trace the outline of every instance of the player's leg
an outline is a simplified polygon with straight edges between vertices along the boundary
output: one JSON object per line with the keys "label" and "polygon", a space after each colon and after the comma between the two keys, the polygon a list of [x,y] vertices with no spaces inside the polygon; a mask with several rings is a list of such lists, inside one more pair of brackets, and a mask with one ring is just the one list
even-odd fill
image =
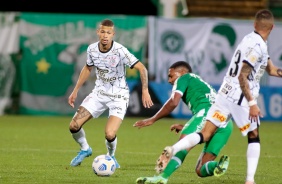
{"label": "player's leg", "polygon": [[246,156],[247,154],[247,169],[246,184],[254,184],[254,178],[258,164],[260,155],[260,141],[258,127],[259,129],[260,121],[258,116],[258,122],[250,122],[249,117],[249,107],[245,107],[239,106],[235,104],[232,104],[233,111],[232,115],[235,122],[241,132],[243,136],[248,136],[248,146]]}
{"label": "player's leg", "polygon": [[101,114],[102,114],[106,107],[95,98],[93,97],[95,97],[92,92],[90,95],[86,97],[77,111],[71,121],[70,124],[69,128],[73,138],[80,146],[80,150],[75,158],[73,158],[70,164],[72,166],[77,166],[81,164],[85,157],[88,157],[92,155],[92,150],[87,141],[85,132],[83,128],[82,127],[85,123],[93,117],[97,117]]}
{"label": "player's leg", "polygon": [[115,157],[115,153],[117,145],[117,133],[120,126],[125,116],[128,105],[128,99],[130,98],[114,98],[116,99],[112,100],[109,102],[107,104],[109,108],[109,118],[106,125],[105,130],[105,142],[108,153],[114,160],[116,164],[116,168],[120,168],[120,166]]}
{"label": "player's leg", "polygon": [[115,153],[117,145],[117,137],[116,135],[119,128],[123,120],[118,117],[114,116],[110,116],[106,125],[105,130],[105,142],[108,153],[107,154],[113,158],[116,164],[116,168],[120,168],[120,166],[117,161],[115,157]]}
{"label": "player's leg", "polygon": [[258,128],[248,133],[248,139],[247,158],[247,171],[246,184],[254,184],[254,178],[259,160],[260,154],[260,141]]}
{"label": "player's leg", "polygon": [[[137,178],[136,182],[140,184],[145,183],[166,183],[171,175],[181,166],[184,161],[185,158],[189,151],[187,150],[182,150],[178,152],[169,160],[162,154],[158,159],[156,169],[157,173],[161,173],[157,176],[151,177],[141,177]],[[203,127],[205,122],[205,118],[208,109],[203,109],[196,114],[186,123],[181,132],[181,135],[179,139],[180,140],[186,136],[186,135],[191,133],[200,131]]]}
{"label": "player's leg", "polygon": [[73,138],[80,146],[80,151],[79,151],[77,156],[70,162],[71,166],[76,166],[80,165],[84,158],[92,155],[92,150],[88,144],[85,133],[84,129],[82,127],[88,120],[92,118],[92,116],[84,107],[80,106],[74,116],[70,123],[70,124],[69,128]]}
{"label": "player's leg", "polygon": [[[205,121],[205,117],[207,113],[208,109],[203,109],[196,114],[186,123],[181,132],[181,135],[179,139],[180,140],[186,136],[187,135],[194,132],[198,132],[203,128]],[[163,172],[160,175],[165,178],[168,179],[171,175],[173,173],[181,166],[189,150],[182,150],[178,152],[169,160],[169,161],[166,167],[165,165]]]}
{"label": "player's leg", "polygon": [[202,132],[193,133],[189,134],[182,139],[180,140],[172,146],[169,146],[165,147],[164,152],[164,153],[169,160],[173,155],[174,155],[181,150],[187,149],[191,149],[197,145],[198,144],[200,144],[209,140],[216,130],[217,128],[217,126],[207,120],[204,127],[201,131]]}
{"label": "player's leg", "polygon": [[218,96],[215,103],[213,104],[209,110],[206,118],[207,120],[201,132],[197,133],[193,133],[186,136],[172,146],[167,146],[164,150],[164,151],[168,158],[171,158],[171,156],[175,155],[178,151],[192,148],[198,144],[209,141],[212,135],[214,134],[218,127],[224,127],[228,124],[228,120],[230,112],[228,111],[226,102],[221,100],[220,96]]}
{"label": "player's leg", "polygon": [[216,156],[210,153],[207,153],[203,151],[200,155],[197,162],[196,167],[196,172],[199,177],[204,177],[213,176],[213,171],[215,168],[217,164],[216,160],[215,162]]}
{"label": "player's leg", "polygon": [[203,157],[199,157],[201,158],[198,163],[196,169],[197,174],[201,177],[205,177],[214,175],[216,176],[220,176],[224,174],[227,170],[229,163],[229,157],[225,155],[222,156],[218,162],[214,160],[219,154],[222,149],[226,144],[230,137],[233,131],[233,121],[232,123],[231,119],[225,128],[218,128],[217,130],[210,140],[206,143],[204,148],[203,151]]}

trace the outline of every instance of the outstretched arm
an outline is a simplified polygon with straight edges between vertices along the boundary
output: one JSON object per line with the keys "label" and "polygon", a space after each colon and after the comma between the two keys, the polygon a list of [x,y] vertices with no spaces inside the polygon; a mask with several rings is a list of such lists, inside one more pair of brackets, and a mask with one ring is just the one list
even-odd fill
{"label": "outstretched arm", "polygon": [[151,125],[158,120],[169,115],[176,107],[179,103],[181,99],[182,95],[180,93],[174,92],[172,95],[166,102],[162,107],[155,115],[150,118],[138,121],[132,126],[140,128],[147,126],[149,126]]}
{"label": "outstretched arm", "polygon": [[140,74],[140,77],[142,85],[142,102],[144,107],[146,108],[150,108],[153,104],[153,103],[150,96],[148,88],[148,73],[146,67],[140,62],[138,62],[138,63],[134,65],[134,68],[138,70]]}

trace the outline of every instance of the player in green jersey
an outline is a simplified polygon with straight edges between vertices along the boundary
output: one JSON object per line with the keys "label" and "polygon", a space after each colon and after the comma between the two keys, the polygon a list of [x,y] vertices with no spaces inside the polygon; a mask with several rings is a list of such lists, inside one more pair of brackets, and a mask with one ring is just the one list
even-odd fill
{"label": "player in green jersey", "polygon": [[[207,112],[214,100],[216,93],[214,89],[199,76],[193,73],[189,64],[184,61],[178,61],[170,66],[168,73],[168,82],[173,85],[171,96],[163,106],[155,115],[150,118],[138,121],[132,126],[140,128],[147,126],[150,126],[158,120],[169,115],[174,110],[181,100],[185,103],[192,112],[193,116],[184,126],[177,124],[171,125],[171,130],[175,130],[177,132],[181,131],[180,139],[193,132],[199,132],[204,125]],[[210,141],[206,143],[196,165],[196,172],[200,177],[217,176],[221,176],[226,172],[229,162],[229,156],[223,155],[218,162],[215,160],[221,150],[225,145],[229,138],[233,130],[233,123],[230,121],[226,127],[218,129]],[[168,163],[164,161],[165,154],[162,154],[157,161],[156,170],[159,174],[158,176],[150,177],[141,177],[137,178],[136,183],[141,184],[151,183],[160,184],[166,184],[172,173],[180,167],[189,151],[190,150],[181,150],[170,159]]]}

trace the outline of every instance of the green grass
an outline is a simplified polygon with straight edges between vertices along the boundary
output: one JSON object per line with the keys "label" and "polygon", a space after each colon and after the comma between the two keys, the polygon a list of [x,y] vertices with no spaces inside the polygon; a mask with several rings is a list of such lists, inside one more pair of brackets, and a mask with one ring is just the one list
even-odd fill
{"label": "green grass", "polygon": [[[93,160],[95,156],[106,153],[104,138],[104,128],[106,120],[105,118],[94,119],[88,122],[84,127],[87,136],[88,142],[93,149],[93,155],[85,159],[81,166],[77,167],[70,167],[69,164],[71,160],[76,154],[79,148],[69,132],[68,125],[71,117],[59,117],[17,116],[1,116],[0,121],[0,184],[24,183],[31,184],[35,183],[42,184],[106,184],[110,183],[121,184],[126,184],[135,183],[136,178],[143,176],[151,176],[155,175],[154,167],[156,160],[164,147],[173,144],[178,140],[178,136],[170,132],[169,128],[172,123],[184,123],[186,120],[166,119],[161,120],[152,126],[141,129],[134,128],[132,125],[138,119],[126,117],[118,133],[118,145],[116,153],[116,157],[121,166],[111,177],[97,177],[93,172],[91,166]],[[226,154],[231,157],[229,167],[227,173],[223,176],[218,178],[214,177],[202,178],[197,177],[194,171],[195,164],[202,147],[202,145],[198,146],[190,152],[183,165],[170,178],[169,183],[176,184],[192,183],[203,184],[235,184],[244,183],[246,171],[246,156],[247,138],[241,136],[240,132],[235,128],[230,141],[222,151],[221,154]],[[266,184],[270,183],[281,184],[282,182],[280,177],[282,165],[282,149],[281,142],[282,136],[281,131],[282,127],[282,123],[263,122],[260,130],[261,136],[261,156],[256,176],[256,184]]]}

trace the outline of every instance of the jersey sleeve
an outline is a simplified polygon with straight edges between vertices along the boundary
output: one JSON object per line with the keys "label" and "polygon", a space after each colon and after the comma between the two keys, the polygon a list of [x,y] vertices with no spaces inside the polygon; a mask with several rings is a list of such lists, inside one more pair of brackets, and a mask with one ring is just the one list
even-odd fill
{"label": "jersey sleeve", "polygon": [[86,65],[89,66],[94,66],[94,62],[93,62],[91,54],[91,50],[90,46],[88,46],[87,51],[87,58]]}
{"label": "jersey sleeve", "polygon": [[128,49],[122,46],[121,47],[119,50],[121,58],[121,61],[125,64],[129,66],[130,68],[134,68],[132,67],[139,61],[133,54],[128,51]]}
{"label": "jersey sleeve", "polygon": [[262,49],[259,43],[251,42],[247,43],[245,42],[246,45],[244,46],[245,48],[244,53],[242,53],[243,59],[242,57],[242,61],[248,64],[253,67],[254,67],[255,64],[262,59]]}
{"label": "jersey sleeve", "polygon": [[182,95],[182,97],[184,93],[187,89],[189,84],[189,78],[188,80],[187,75],[184,75],[180,77],[175,81],[172,91],[172,93],[176,92]]}

